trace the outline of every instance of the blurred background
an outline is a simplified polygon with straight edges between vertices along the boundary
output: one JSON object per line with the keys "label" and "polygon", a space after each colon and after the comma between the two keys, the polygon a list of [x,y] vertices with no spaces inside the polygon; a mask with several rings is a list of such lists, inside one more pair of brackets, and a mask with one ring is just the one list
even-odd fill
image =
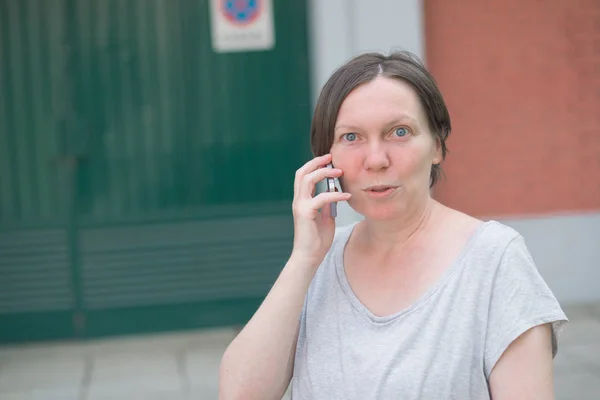
{"label": "blurred background", "polygon": [[[367,51],[409,50],[420,56],[437,80],[446,99],[453,122],[444,181],[434,188],[434,196],[445,204],[484,219],[496,219],[522,232],[539,270],[572,320],[564,332],[556,363],[557,399],[597,399],[600,387],[600,2],[596,0],[490,0],[373,0],[266,0],[244,1],[196,0],[0,0],[0,399],[216,399],[218,364],[225,347],[260,304],[288,257],[292,241],[291,203],[294,171],[310,158],[308,139],[312,110],[320,89],[333,70],[354,55]],[[337,223],[343,225],[362,218],[342,203]]]}

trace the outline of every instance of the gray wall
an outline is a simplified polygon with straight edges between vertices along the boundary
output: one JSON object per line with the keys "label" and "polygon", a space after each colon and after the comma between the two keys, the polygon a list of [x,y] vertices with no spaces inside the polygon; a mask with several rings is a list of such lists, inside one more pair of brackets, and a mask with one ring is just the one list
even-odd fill
{"label": "gray wall", "polygon": [[514,228],[523,235],[539,271],[562,304],[570,304],[584,302],[600,302],[600,213],[556,216],[540,218],[530,218],[496,219]]}

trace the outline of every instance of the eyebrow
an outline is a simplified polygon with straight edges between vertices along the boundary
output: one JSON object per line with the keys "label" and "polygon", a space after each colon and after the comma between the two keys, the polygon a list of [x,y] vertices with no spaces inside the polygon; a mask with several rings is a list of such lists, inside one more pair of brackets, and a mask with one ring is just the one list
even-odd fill
{"label": "eyebrow", "polygon": [[[398,124],[403,123],[409,123],[418,126],[417,121],[413,118],[407,115],[401,115],[385,125],[384,130],[389,129]],[[360,127],[353,125],[344,124],[340,124],[334,128],[334,132],[340,129],[344,129],[356,131],[360,130]]]}

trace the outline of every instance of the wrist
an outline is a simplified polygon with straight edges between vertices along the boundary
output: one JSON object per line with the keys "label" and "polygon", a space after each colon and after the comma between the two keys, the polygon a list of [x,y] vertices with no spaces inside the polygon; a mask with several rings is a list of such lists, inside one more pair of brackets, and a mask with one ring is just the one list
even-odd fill
{"label": "wrist", "polygon": [[315,271],[320,265],[323,260],[313,255],[307,255],[297,251],[293,251],[286,265],[293,269],[298,268],[309,271]]}

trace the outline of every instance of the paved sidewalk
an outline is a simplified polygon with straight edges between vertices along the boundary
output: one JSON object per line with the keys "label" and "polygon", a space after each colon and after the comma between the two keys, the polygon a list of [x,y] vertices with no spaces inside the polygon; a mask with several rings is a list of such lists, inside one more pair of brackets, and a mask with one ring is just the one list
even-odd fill
{"label": "paved sidewalk", "polygon": [[[217,399],[218,367],[222,353],[235,334],[234,329],[213,329],[193,332],[117,338],[81,343],[67,343],[0,347],[0,399],[7,400],[212,400]],[[560,340],[558,356],[555,361],[555,381],[558,400],[596,400],[600,398],[600,304],[564,308],[571,321]]]}
{"label": "paved sidewalk", "polygon": [[158,400],[217,399],[218,371],[221,356],[236,332],[232,329],[214,329],[195,332],[175,333],[115,338],[84,343],[72,343],[0,348],[0,400]]}

